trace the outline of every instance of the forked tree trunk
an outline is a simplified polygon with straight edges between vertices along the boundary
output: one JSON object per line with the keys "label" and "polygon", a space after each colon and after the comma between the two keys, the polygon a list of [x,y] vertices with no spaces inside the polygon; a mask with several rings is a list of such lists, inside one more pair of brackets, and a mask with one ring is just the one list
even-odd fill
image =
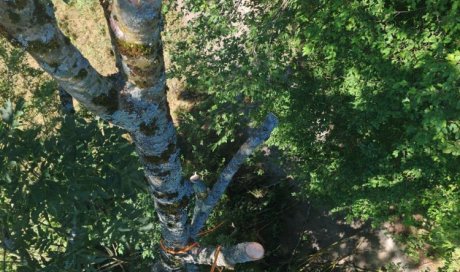
{"label": "forked tree trunk", "polygon": [[[157,271],[184,271],[188,266],[191,271],[194,267],[186,264],[214,264],[231,268],[236,264],[263,258],[263,248],[260,244],[252,242],[221,249],[219,255],[215,254],[216,247],[190,247],[205,224],[206,220],[240,166],[256,147],[267,139],[277,122],[273,115],[269,115],[264,123],[248,140],[240,149],[223,172],[208,195],[207,189],[194,191],[193,188],[203,188],[203,185],[196,176],[191,181],[183,178],[176,138],[176,132],[171,118],[166,96],[166,78],[161,37],[163,19],[161,13],[161,0],[125,0],[101,1],[109,26],[119,73],[106,77],[100,75],[71,43],[57,26],[51,1],[39,0],[0,0],[0,33],[8,38],[12,43],[19,44],[36,59],[40,66],[56,80],[58,84],[82,105],[97,115],[129,132],[133,140],[152,192],[156,210],[161,226],[163,244],[162,257],[153,269]],[[188,214],[191,195],[196,197],[194,215],[190,220]]]}

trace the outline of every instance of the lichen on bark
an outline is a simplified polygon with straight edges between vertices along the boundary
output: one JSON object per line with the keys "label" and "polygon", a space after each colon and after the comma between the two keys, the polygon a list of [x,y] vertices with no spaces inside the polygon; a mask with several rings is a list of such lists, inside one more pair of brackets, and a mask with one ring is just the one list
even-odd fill
{"label": "lichen on bark", "polygon": [[[202,196],[204,205],[198,206],[196,213],[199,220],[195,222],[190,222],[189,213],[191,195],[193,191],[191,183],[183,178],[176,133],[166,96],[166,79],[161,38],[161,0],[132,1],[126,0],[102,1],[108,20],[113,41],[115,55],[120,57],[116,66],[120,69],[118,74],[105,77],[99,74],[72,44],[57,26],[51,2],[43,0],[17,0],[15,1],[0,1],[0,34],[6,35],[12,40],[17,40],[58,83],[67,92],[81,104],[97,115],[106,119],[126,130],[131,135],[151,189],[161,227],[161,233],[165,248],[183,248],[196,239],[196,235],[203,226],[205,221],[230,181],[231,177],[220,180],[210,195]],[[181,255],[170,254],[161,251],[162,261],[157,266],[166,271],[179,271],[184,269],[186,263],[209,264],[213,257],[208,254],[195,255],[191,251]],[[223,266],[252,260],[244,252],[246,244],[241,244],[222,251],[233,261],[227,263],[221,262]],[[255,141],[250,140],[249,149],[242,155],[237,152],[235,163],[231,164],[230,172],[234,173],[248,155],[271,133],[267,131]]]}

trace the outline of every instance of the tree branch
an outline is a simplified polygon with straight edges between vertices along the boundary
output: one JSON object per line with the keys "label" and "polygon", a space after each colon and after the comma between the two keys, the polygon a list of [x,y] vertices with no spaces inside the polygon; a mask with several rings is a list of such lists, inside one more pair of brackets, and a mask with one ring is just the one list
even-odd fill
{"label": "tree branch", "polygon": [[221,173],[208,196],[199,209],[196,210],[193,216],[191,224],[191,235],[194,239],[204,226],[207,219],[214,208],[222,196],[235,174],[248,157],[253,153],[255,149],[269,138],[272,131],[277,125],[278,121],[275,115],[271,113],[269,113],[262,125],[262,126],[255,130],[254,132],[240,148]]}
{"label": "tree branch", "polygon": [[128,82],[136,86],[141,90],[141,94],[144,98],[156,102],[165,99],[165,92],[166,78],[163,54],[163,47],[161,39],[161,35],[163,20],[161,10],[161,0],[113,0],[108,20],[109,24],[116,46],[116,53],[121,56],[121,65]]}
{"label": "tree branch", "polygon": [[[189,254],[184,257],[185,262],[195,264],[202,264],[211,265],[215,262],[217,266],[224,267],[229,269],[233,269],[236,264],[254,261],[262,259],[264,255],[264,248],[259,243],[255,242],[247,242],[245,243],[241,243],[234,246],[227,247],[223,247],[219,248],[219,251],[216,255],[216,250],[218,250],[218,247],[200,247],[192,249]],[[217,254],[217,261],[215,258]]]}
{"label": "tree branch", "polygon": [[[188,209],[189,203],[189,183],[183,181],[179,152],[177,145],[175,128],[171,118],[166,96],[166,78],[161,37],[161,27],[163,19],[161,13],[162,0],[112,0],[108,16],[109,24],[116,46],[116,52],[120,54],[122,70],[126,79],[126,87],[120,96],[120,107],[124,114],[119,116],[120,120],[124,119],[125,129],[129,130],[138,153],[154,197],[155,207],[160,223],[162,236],[165,246],[169,248],[180,248],[186,246],[189,241]],[[167,262],[171,256],[167,255],[159,264],[167,271],[178,271],[183,268],[181,262]]]}
{"label": "tree branch", "polygon": [[120,74],[123,70],[121,55],[120,54],[117,47],[117,42],[116,36],[113,30],[110,26],[110,20],[112,9],[112,1],[110,0],[99,0],[99,1],[104,13],[104,16],[106,20],[109,32],[112,48],[112,50],[114,54],[116,66],[117,67]]}
{"label": "tree branch", "polygon": [[104,118],[110,119],[110,115],[118,109],[118,91],[115,87],[115,80],[101,75],[97,72],[63,33],[58,28],[53,8],[51,1],[35,0],[0,1],[0,34],[7,36],[9,40],[20,45],[36,59],[41,68],[50,74],[58,83],[62,87],[85,107]]}

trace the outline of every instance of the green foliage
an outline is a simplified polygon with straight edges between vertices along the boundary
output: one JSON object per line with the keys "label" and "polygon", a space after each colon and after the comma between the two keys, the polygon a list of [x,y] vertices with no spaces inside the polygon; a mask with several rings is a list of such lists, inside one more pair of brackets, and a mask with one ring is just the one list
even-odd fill
{"label": "green foliage", "polygon": [[[429,0],[387,1],[308,1],[299,0],[277,1],[244,1],[247,9],[228,1],[188,0],[183,13],[195,12],[197,17],[187,23],[186,37],[171,44],[173,74],[186,79],[186,89],[202,102],[193,113],[183,115],[181,126],[198,135],[212,135],[210,141],[203,141],[193,154],[205,152],[225,148],[233,141],[238,142],[240,130],[253,120],[260,120],[269,110],[280,116],[280,125],[270,143],[283,150],[285,159],[291,161],[285,166],[302,185],[301,196],[319,199],[334,210],[346,212],[349,219],[369,219],[376,226],[385,221],[401,218],[404,224],[429,231],[429,239],[419,235],[411,238],[430,244],[441,257],[449,259],[453,251],[460,247],[458,236],[460,164],[460,46],[459,1],[433,1]],[[413,219],[413,214],[421,214],[428,222],[423,225]],[[186,146],[197,146],[193,136],[188,138]]]}
{"label": "green foliage", "polygon": [[[172,74],[186,79],[188,99],[198,102],[192,112],[180,114],[180,130],[186,176],[199,168],[205,181],[211,183],[247,134],[246,127],[272,111],[280,118],[280,126],[268,143],[282,151],[283,170],[299,182],[297,196],[310,199],[346,214],[349,219],[368,219],[376,226],[385,221],[399,221],[418,230],[403,240],[414,255],[429,242],[429,253],[445,259],[445,271],[456,271],[459,262],[460,148],[460,28],[459,1],[406,0],[402,1],[368,0],[364,1],[286,0],[237,1],[247,7],[237,6],[234,1],[186,0],[183,12],[196,15],[179,33],[168,32],[172,57]],[[25,64],[23,51],[6,46],[2,40],[0,48],[0,103],[2,119],[0,123],[0,215],[2,245],[10,247],[7,255],[8,269],[14,271],[82,271],[109,270],[119,264],[136,271],[148,265],[148,261],[136,262],[155,255],[154,245],[158,240],[151,203],[132,147],[123,140],[120,131],[82,113],[65,117],[59,116],[55,86],[38,71]],[[282,226],[273,220],[292,204],[290,188],[284,185],[264,186],[264,168],[259,166],[261,159],[255,158],[249,167],[241,170],[235,182],[209,223],[210,227],[224,220],[233,223],[205,238],[223,244],[255,239],[264,233],[276,238]],[[270,261],[277,258],[276,246],[277,238],[268,243]],[[77,0],[68,2],[81,8],[92,7],[95,1]],[[247,268],[252,271],[263,268],[275,269],[266,264]],[[175,10],[171,2],[164,10]],[[387,269],[400,269],[397,265],[388,265]],[[420,215],[423,220],[415,220],[413,215]]]}
{"label": "green foliage", "polygon": [[[117,128],[108,125],[83,112],[69,116],[60,116],[59,111],[59,102],[56,85],[44,77],[29,77],[30,68],[24,62],[24,52],[11,48],[2,41],[1,67],[9,72],[0,74],[0,82],[8,82],[7,75],[14,74],[14,78],[1,93],[0,152],[0,239],[7,250],[7,271],[115,271],[116,267],[136,271],[146,269],[156,255],[159,236],[152,201],[149,193],[133,147]],[[16,84],[27,79],[37,89],[29,89],[30,93],[15,92]],[[42,74],[33,70],[34,75]]]}

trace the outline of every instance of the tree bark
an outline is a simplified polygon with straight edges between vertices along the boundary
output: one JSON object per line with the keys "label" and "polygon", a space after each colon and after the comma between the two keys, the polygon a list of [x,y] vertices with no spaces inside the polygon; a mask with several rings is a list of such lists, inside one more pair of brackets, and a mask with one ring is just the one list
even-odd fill
{"label": "tree bark", "polygon": [[[176,132],[170,114],[166,96],[166,78],[161,37],[161,27],[163,19],[161,13],[161,1],[138,1],[114,0],[112,5],[105,9],[109,19],[111,32],[115,40],[116,54],[120,56],[123,73],[126,79],[128,88],[124,90],[121,107],[136,112],[138,121],[136,125],[128,128],[133,138],[147,178],[154,196],[155,206],[162,228],[162,237],[167,248],[182,248],[189,243],[188,213],[189,197],[188,183],[182,179],[182,172],[176,140]],[[182,261],[164,253],[162,265],[164,270],[171,271],[184,267]]]}
{"label": "tree bark", "polygon": [[188,263],[212,265],[215,264],[220,267],[224,267],[229,269],[233,269],[236,264],[254,261],[258,260],[262,258],[264,254],[264,248],[258,243],[252,242],[247,243],[240,243],[235,246],[225,247],[205,247],[192,249],[189,254],[184,257],[184,258]]}
{"label": "tree bark", "polygon": [[269,114],[266,118],[261,127],[254,131],[252,134],[233,157],[220,175],[218,180],[214,185],[211,191],[204,200],[199,201],[199,207],[196,207],[191,224],[191,236],[195,238],[204,226],[207,219],[222,196],[231,181],[233,177],[244,162],[254,151],[255,149],[269,138],[272,131],[277,126],[278,120],[273,114]]}
{"label": "tree bark", "polygon": [[[203,201],[199,201],[191,224],[188,216],[189,200],[194,190],[191,182],[183,178],[176,138],[176,131],[172,121],[166,95],[166,78],[161,37],[163,21],[161,10],[161,0],[123,0],[101,1],[110,31],[119,73],[105,77],[98,73],[58,28],[51,2],[43,0],[0,0],[0,33],[6,36],[11,41],[25,48],[37,61],[41,67],[53,77],[62,88],[81,104],[97,115],[129,132],[132,137],[154,199],[155,207],[161,226],[162,243],[167,250],[161,252],[161,261],[155,265],[154,271],[194,271],[194,264],[212,264],[214,260],[213,253],[216,247],[202,248],[191,248],[185,252],[174,254],[196,240],[197,235],[238,169],[255,148],[266,140],[276,125],[276,118],[270,115],[262,127],[244,144],[225,169],[209,195],[203,196],[203,183],[200,190],[195,187],[195,194]],[[223,248],[217,264],[231,268],[237,263],[251,261],[262,258],[264,248],[258,243],[244,243],[233,247]]]}
{"label": "tree bark", "polygon": [[69,39],[64,35],[57,26],[52,5],[50,1],[30,0],[24,0],[10,1],[2,0],[0,3],[0,33],[5,33],[9,40],[25,48],[37,61],[43,70],[49,73],[58,83],[63,88],[83,105],[88,109],[106,119],[108,119],[108,115],[117,108],[117,103],[111,99],[116,96],[116,92],[113,81],[100,75],[71,43]]}

